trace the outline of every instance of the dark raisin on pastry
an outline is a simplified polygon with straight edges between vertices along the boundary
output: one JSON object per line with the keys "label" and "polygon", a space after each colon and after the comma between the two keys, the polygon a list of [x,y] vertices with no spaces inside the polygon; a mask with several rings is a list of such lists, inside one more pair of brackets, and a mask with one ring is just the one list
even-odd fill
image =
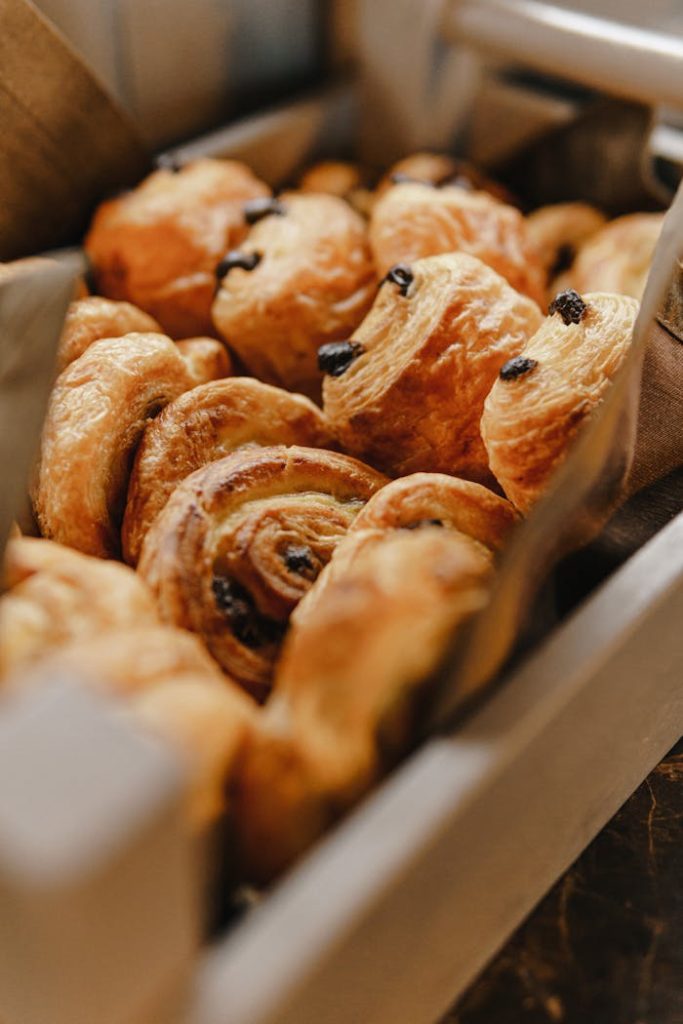
{"label": "dark raisin on pastry", "polygon": [[536,360],[521,355],[508,360],[501,368],[499,372],[499,378],[505,381],[515,379],[532,371],[538,364]]}
{"label": "dark raisin on pastry", "polygon": [[259,613],[248,591],[233,579],[220,575],[214,575],[212,582],[212,588],[218,607],[226,616],[237,639],[247,647],[256,648],[281,641],[285,629],[284,625]]}
{"label": "dark raisin on pastry", "polygon": [[240,250],[230,250],[216,266],[215,275],[218,282],[222,281],[229,271],[235,268],[239,268],[248,271],[254,270],[260,262],[262,257],[260,253],[254,252],[244,252]]}
{"label": "dark raisin on pastry", "polygon": [[252,225],[264,218],[271,215],[284,216],[286,212],[286,208],[282,202],[276,198],[266,197],[259,197],[246,203],[243,210],[245,220],[248,224]]}
{"label": "dark raisin on pastry", "polygon": [[571,288],[558,294],[550,304],[548,310],[548,314],[552,315],[557,311],[560,315],[565,325],[580,323],[584,316],[587,308],[586,304],[578,293]]}
{"label": "dark raisin on pastry", "polygon": [[408,290],[414,279],[414,275],[411,267],[404,263],[398,263],[390,268],[382,283],[389,282],[398,285],[399,292],[403,297],[407,296]]}
{"label": "dark raisin on pastry", "polygon": [[436,518],[424,518],[405,525],[401,528],[409,530],[415,530],[427,526],[443,527],[443,520]]}
{"label": "dark raisin on pastry", "polygon": [[318,350],[318,367],[322,372],[334,377],[340,377],[364,351],[363,346],[359,343],[352,340],[350,341],[331,342],[321,346]]}
{"label": "dark raisin on pastry", "polygon": [[307,545],[289,545],[285,550],[283,554],[283,559],[288,570],[296,573],[308,579],[315,579],[318,573],[318,569],[311,550]]}
{"label": "dark raisin on pastry", "polygon": [[552,279],[570,269],[576,256],[576,247],[569,243],[563,243],[558,247],[554,261],[551,266],[549,272],[549,277]]}

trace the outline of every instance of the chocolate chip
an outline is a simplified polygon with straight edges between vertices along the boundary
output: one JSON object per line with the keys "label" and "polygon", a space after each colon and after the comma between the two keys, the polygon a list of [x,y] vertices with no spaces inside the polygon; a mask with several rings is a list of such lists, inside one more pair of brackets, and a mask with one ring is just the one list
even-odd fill
{"label": "chocolate chip", "polygon": [[262,615],[255,606],[253,600],[247,590],[234,580],[221,575],[214,575],[212,582],[212,590],[218,607],[229,621],[232,631],[239,642],[250,648],[256,648],[280,642],[285,630],[285,625]]}
{"label": "chocolate chip", "polygon": [[322,345],[318,350],[318,367],[322,372],[334,377],[341,376],[364,351],[363,347],[358,341],[345,341],[333,342]]}
{"label": "chocolate chip", "polygon": [[283,203],[276,198],[266,197],[261,197],[248,201],[243,208],[244,220],[251,225],[270,215],[284,216],[287,211]]}
{"label": "chocolate chip", "polygon": [[179,172],[183,166],[179,159],[171,154],[161,154],[155,158],[154,165],[157,170],[165,170],[175,174]]}
{"label": "chocolate chip", "polygon": [[559,246],[557,250],[555,259],[549,271],[549,276],[552,278],[564,272],[570,268],[576,255],[576,251],[575,247],[568,243]]}
{"label": "chocolate chip", "polygon": [[307,579],[315,579],[317,575],[318,571],[311,549],[305,545],[289,545],[285,550],[283,554],[283,559],[288,570],[296,573]]}
{"label": "chocolate chip", "polygon": [[519,355],[507,361],[501,368],[499,372],[500,379],[507,381],[514,379],[531,371],[538,365],[537,361],[531,358]]}
{"label": "chocolate chip", "polygon": [[585,313],[587,308],[586,304],[578,293],[572,289],[570,289],[558,294],[548,307],[548,314],[553,315],[556,311],[560,314],[565,325],[580,323]]}
{"label": "chocolate chip", "polygon": [[381,283],[388,282],[396,284],[399,288],[399,292],[403,297],[407,296],[408,290],[414,279],[414,275],[411,267],[404,263],[397,263],[390,269]]}
{"label": "chocolate chip", "polygon": [[252,271],[260,262],[262,258],[261,254],[256,252],[244,252],[240,250],[230,250],[216,266],[215,275],[219,283],[233,268],[240,268],[246,271]]}
{"label": "chocolate chip", "polygon": [[436,518],[424,518],[405,525],[401,528],[409,530],[415,530],[427,526],[443,527],[443,520]]}

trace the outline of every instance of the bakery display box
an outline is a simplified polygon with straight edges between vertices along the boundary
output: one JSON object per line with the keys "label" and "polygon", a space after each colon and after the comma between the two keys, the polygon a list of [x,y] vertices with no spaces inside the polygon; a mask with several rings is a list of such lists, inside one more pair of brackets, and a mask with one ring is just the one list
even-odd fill
{"label": "bakery display box", "polygon": [[[10,1024],[237,1024],[430,1024],[439,1017],[677,739],[683,727],[683,515],[678,515],[614,573],[502,680],[484,702],[453,731],[430,738],[255,906],[209,943],[200,943],[198,895],[207,877],[180,826],[182,773],[172,751],[129,729],[112,706],[89,695],[68,679],[48,680],[44,689],[3,705],[0,721],[0,1022]],[[183,160],[202,155],[241,157],[275,184],[309,159],[348,152],[362,125],[357,86],[344,85],[177,147],[173,155]],[[533,94],[524,86],[492,80],[477,87],[480,118],[518,103],[519,122],[503,142],[510,148],[571,116],[571,101]],[[502,3],[455,5],[438,27],[483,46],[492,21],[476,22],[486,11],[514,17],[547,5]],[[673,80],[651,83],[648,48],[633,76],[635,97],[652,103]],[[388,145],[397,150],[419,141],[420,126],[407,121]],[[611,83],[595,76],[586,57],[576,76],[603,90]],[[371,32],[382,2],[365,10],[366,46],[375,47]],[[415,58],[425,60],[434,23],[425,21]],[[648,151],[662,157],[662,120]],[[475,125],[480,148],[493,144]],[[386,95],[399,83],[389,68]],[[527,37],[511,30],[511,47]],[[524,64],[534,56],[521,49]]]}

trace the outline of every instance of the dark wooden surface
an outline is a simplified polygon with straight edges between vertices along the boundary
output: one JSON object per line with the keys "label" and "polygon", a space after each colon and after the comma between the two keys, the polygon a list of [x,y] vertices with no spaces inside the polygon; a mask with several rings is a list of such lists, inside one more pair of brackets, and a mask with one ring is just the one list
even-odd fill
{"label": "dark wooden surface", "polygon": [[683,1024],[683,740],[672,750],[552,890],[441,1024],[679,1024]]}

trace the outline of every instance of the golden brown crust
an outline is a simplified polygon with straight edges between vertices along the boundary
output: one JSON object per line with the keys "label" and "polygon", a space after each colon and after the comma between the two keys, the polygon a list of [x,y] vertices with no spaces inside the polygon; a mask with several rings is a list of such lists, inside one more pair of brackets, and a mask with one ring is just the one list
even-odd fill
{"label": "golden brown crust", "polygon": [[544,319],[533,301],[515,292],[504,279],[476,258],[461,253],[432,257],[411,264],[412,282],[406,290],[389,281],[383,284],[371,311],[353,337],[362,352],[342,375],[326,377],[323,388],[325,413],[345,449],[393,475],[422,471],[453,473],[479,480],[488,480],[487,460],[478,428],[484,400],[503,362],[517,354]]}
{"label": "golden brown crust", "polygon": [[270,191],[245,165],[236,161],[201,159],[186,165],[177,172],[157,170],[132,191],[102,204],[97,210],[85,242],[99,291],[109,298],[128,300],[151,314],[173,338],[214,334],[210,311],[215,285],[214,269],[227,250],[234,248],[247,233],[242,207],[248,200],[269,195]]}
{"label": "golden brown crust", "polygon": [[457,628],[486,602],[491,565],[484,548],[457,532],[431,527],[415,531],[358,530],[342,540],[328,566],[295,612],[277,675],[275,692],[236,769],[233,800],[243,858],[253,878],[265,882],[281,871],[374,783],[406,743],[413,723],[415,701]]}
{"label": "golden brown crust", "polygon": [[656,245],[664,218],[664,214],[652,213],[640,213],[617,218],[606,225],[582,246],[575,262],[567,274],[568,283],[578,291],[608,292],[630,296],[639,300],[642,296]]}
{"label": "golden brown crust", "polygon": [[553,278],[570,266],[581,246],[606,224],[605,215],[593,206],[580,202],[568,202],[541,207],[530,214],[527,218],[528,234],[549,279]]}
{"label": "golden brown crust", "polygon": [[184,360],[187,369],[190,374],[195,385],[202,385],[211,381],[219,380],[229,376],[232,370],[231,358],[224,344],[213,338],[197,337],[181,340],[176,343],[177,348]]}
{"label": "golden brown crust", "polygon": [[154,601],[148,589],[136,574],[120,564],[92,558],[47,540],[26,537],[13,540],[7,546],[4,571],[4,584],[8,591],[0,600],[0,677],[22,668],[56,647],[79,638],[94,636],[105,630],[134,625],[156,625],[159,620]]}
{"label": "golden brown crust", "polygon": [[230,777],[238,754],[255,726],[256,707],[243,691],[232,685],[216,686],[197,675],[179,675],[133,695],[130,705],[134,720],[168,741],[186,756],[189,769],[189,785],[186,804],[186,818],[192,829],[203,830],[228,810],[227,795]]}
{"label": "golden brown crust", "polygon": [[43,430],[40,464],[33,495],[35,512],[42,534],[86,553],[105,557],[117,554],[120,549],[119,527],[122,518],[132,455],[148,419],[193,384],[177,348],[168,338],[157,334],[135,334],[95,342],[59,376],[52,394]]}
{"label": "golden brown crust", "polygon": [[348,337],[364,316],[375,295],[376,279],[362,219],[344,201],[332,196],[286,193],[280,198],[283,214],[266,216],[255,224],[241,249],[245,253],[262,255],[254,270],[231,269],[223,279],[211,312],[218,330],[251,371],[262,380],[316,397],[320,390],[321,375],[317,366],[317,351],[323,343]]}
{"label": "golden brown crust", "polygon": [[208,463],[224,457],[239,449],[281,445],[301,445],[307,447],[325,447],[331,445],[331,435],[323,413],[304,396],[293,394],[249,378],[232,378],[194,388],[169,404],[155,420],[148,424],[137,454],[131,477],[122,533],[124,557],[131,564],[137,564],[145,535],[175,488],[191,473]]}
{"label": "golden brown crust", "polygon": [[288,616],[329,557],[364,502],[386,481],[380,474],[348,457],[327,451],[298,447],[273,447],[238,452],[198,469],[177,487],[144,539],[139,571],[155,595],[162,618],[199,633],[218,663],[261,698],[266,694]]}
{"label": "golden brown crust", "polygon": [[516,289],[540,303],[544,297],[544,275],[535,250],[528,237],[526,223],[517,209],[499,202],[484,192],[471,192],[455,187],[436,189],[417,183],[404,183],[391,188],[374,206],[370,224],[370,241],[378,271],[382,275],[399,262],[412,263],[422,258],[448,252],[464,252],[477,257],[498,272]]}
{"label": "golden brown crust", "polygon": [[301,176],[298,187],[301,191],[334,195],[340,198],[346,198],[349,193],[363,184],[363,175],[357,164],[344,161],[321,161],[308,168]]}
{"label": "golden brown crust", "polygon": [[491,468],[508,497],[521,511],[526,512],[546,489],[553,473],[564,460],[578,432],[600,402],[627,353],[638,308],[637,300],[620,295],[588,294],[582,296],[587,308],[579,322],[566,324],[559,312],[550,316],[523,349],[522,358],[533,363],[519,375],[496,380],[486,400],[481,426]]}
{"label": "golden brown crust", "polygon": [[146,313],[129,303],[115,301],[96,296],[92,296],[74,301],[69,307],[58,349],[57,366],[58,374],[77,358],[82,355],[93,342],[106,338],[120,337],[133,333],[159,333],[161,329],[158,323]]}
{"label": "golden brown crust", "polygon": [[355,519],[350,532],[369,529],[412,529],[435,525],[458,531],[495,552],[502,549],[519,518],[512,504],[479,484],[439,473],[416,473],[390,482],[373,495]]}
{"label": "golden brown crust", "polygon": [[513,203],[512,195],[503,186],[489,178],[471,164],[441,153],[425,152],[417,152],[404,157],[393,164],[379,182],[376,192],[378,198],[402,180],[409,179],[429,185],[438,186],[450,185],[472,191],[484,191],[504,202]]}

